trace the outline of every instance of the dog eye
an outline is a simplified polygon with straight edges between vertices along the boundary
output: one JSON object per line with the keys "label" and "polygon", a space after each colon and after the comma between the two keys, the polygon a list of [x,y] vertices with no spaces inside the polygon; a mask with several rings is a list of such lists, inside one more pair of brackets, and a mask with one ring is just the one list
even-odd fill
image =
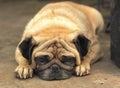
{"label": "dog eye", "polygon": [[61,58],[61,62],[66,65],[75,65],[76,60],[75,57],[67,56],[62,56]]}
{"label": "dog eye", "polygon": [[47,55],[42,55],[44,56],[39,56],[35,58],[35,60],[36,64],[43,65],[49,62],[50,61],[50,57]]}

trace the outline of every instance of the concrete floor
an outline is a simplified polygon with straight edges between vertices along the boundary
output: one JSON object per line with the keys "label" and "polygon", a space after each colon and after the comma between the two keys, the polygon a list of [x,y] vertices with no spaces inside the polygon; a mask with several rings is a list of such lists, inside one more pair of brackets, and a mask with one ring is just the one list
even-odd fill
{"label": "concrete floor", "polygon": [[0,3],[0,88],[120,88],[120,69],[119,69],[111,62],[110,57],[110,39],[109,34],[102,33],[101,36],[101,43],[103,47],[103,52],[104,50],[105,55],[103,58],[103,59],[91,66],[91,74],[87,76],[81,77],[73,77],[69,79],[60,81],[48,81],[42,80],[35,76],[31,79],[23,80],[16,79],[14,75],[14,69],[16,68],[17,64],[15,61],[14,54],[15,49],[18,43],[19,42],[25,26],[26,24],[34,15],[45,3],[44,2],[40,2],[33,0],[20,0],[12,2],[1,2],[5,0],[2,0]]}

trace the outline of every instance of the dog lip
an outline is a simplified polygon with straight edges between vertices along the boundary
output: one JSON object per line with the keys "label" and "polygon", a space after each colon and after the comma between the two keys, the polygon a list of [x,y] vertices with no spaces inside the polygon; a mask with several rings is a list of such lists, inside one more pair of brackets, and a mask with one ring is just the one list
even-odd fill
{"label": "dog lip", "polygon": [[51,77],[44,76],[40,76],[38,77],[44,80],[50,81],[63,80],[71,78],[69,77],[71,76],[67,77],[69,76],[64,77],[60,78],[62,77],[55,77],[57,76]]}
{"label": "dog lip", "polygon": [[49,81],[62,80],[69,79],[72,75],[67,76],[69,75],[64,76],[66,75],[62,76],[58,73],[54,73],[50,76],[41,75],[40,73],[43,71],[37,70],[34,71],[35,73],[40,79]]}

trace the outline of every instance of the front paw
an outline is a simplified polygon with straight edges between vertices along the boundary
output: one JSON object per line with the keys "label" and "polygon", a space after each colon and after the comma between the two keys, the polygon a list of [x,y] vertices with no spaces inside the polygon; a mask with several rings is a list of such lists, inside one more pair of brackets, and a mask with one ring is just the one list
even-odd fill
{"label": "front paw", "polygon": [[90,74],[90,64],[88,63],[82,63],[81,65],[76,67],[76,75],[79,76],[84,76]]}
{"label": "front paw", "polygon": [[28,65],[29,66],[20,66],[20,65],[15,69],[16,77],[22,79],[32,78],[33,73],[33,69]]}

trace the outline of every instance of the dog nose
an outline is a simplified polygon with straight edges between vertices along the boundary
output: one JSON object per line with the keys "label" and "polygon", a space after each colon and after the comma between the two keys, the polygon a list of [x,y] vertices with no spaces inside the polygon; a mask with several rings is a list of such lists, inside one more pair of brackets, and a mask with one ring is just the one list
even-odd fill
{"label": "dog nose", "polygon": [[57,73],[59,72],[60,68],[57,64],[53,64],[51,67],[52,72]]}

